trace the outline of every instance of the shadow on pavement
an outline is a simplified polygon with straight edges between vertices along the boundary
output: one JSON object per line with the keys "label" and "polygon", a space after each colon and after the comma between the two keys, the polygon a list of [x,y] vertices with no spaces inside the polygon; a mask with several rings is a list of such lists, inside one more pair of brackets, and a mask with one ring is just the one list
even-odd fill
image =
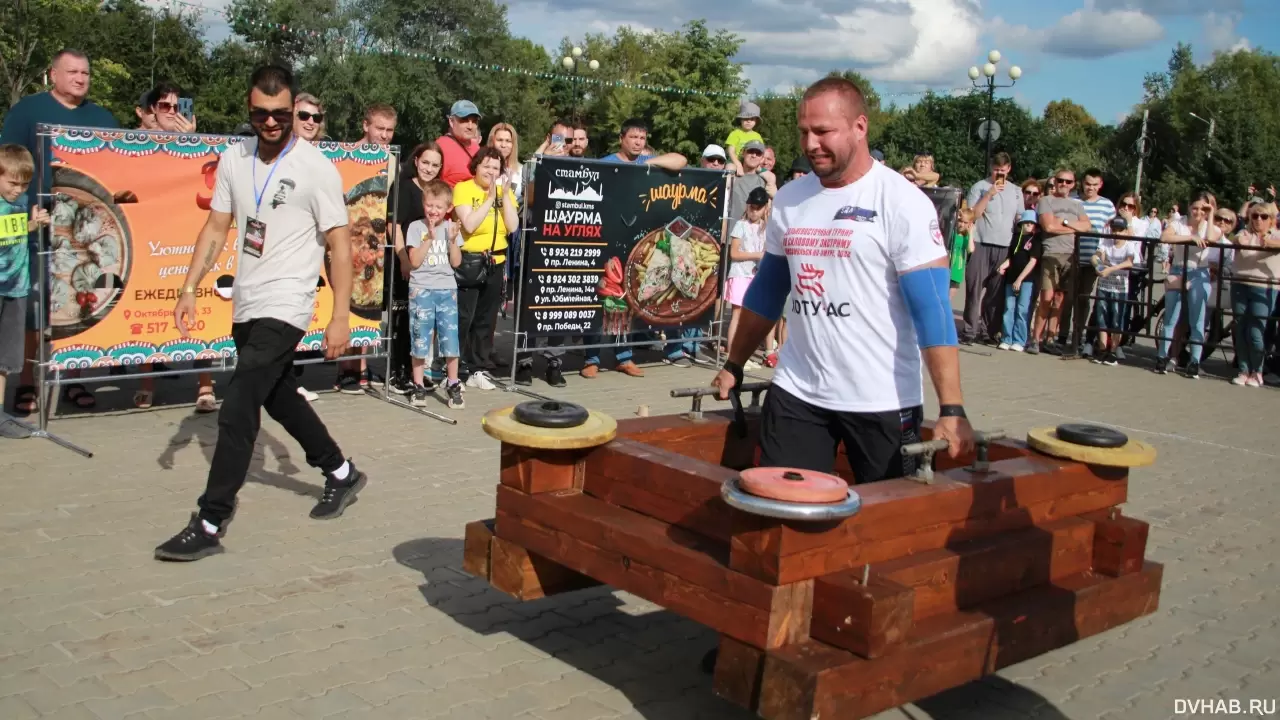
{"label": "shadow on pavement", "polygon": [[[305,482],[295,478],[302,470],[293,463],[287,446],[268,432],[260,429],[247,476],[247,481],[274,487],[302,496],[318,499],[323,495],[323,485]],[[176,453],[194,443],[199,446],[207,462],[212,463],[218,433],[216,413],[193,414],[181,418],[165,449],[157,459],[158,466],[165,469],[173,469]],[[267,455],[274,457],[278,465],[278,472],[269,471],[265,469]],[[262,453],[257,452],[260,446]]]}

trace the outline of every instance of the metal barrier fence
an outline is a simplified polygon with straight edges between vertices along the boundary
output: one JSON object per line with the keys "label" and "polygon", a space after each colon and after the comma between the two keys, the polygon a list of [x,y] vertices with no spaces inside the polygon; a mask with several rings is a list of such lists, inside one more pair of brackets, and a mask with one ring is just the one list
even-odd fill
{"label": "metal barrier fence", "polygon": [[[1072,280],[1062,304],[1074,303],[1069,339],[1073,349],[1095,344],[1098,332],[1113,332],[1100,326],[1097,313],[1099,296],[1096,271],[1080,259],[1081,239],[1122,239],[1142,245],[1141,258],[1130,271],[1127,296],[1118,302],[1109,296],[1105,300],[1122,305],[1123,331],[1120,347],[1132,346],[1138,338],[1155,341],[1158,359],[1163,356],[1181,366],[1180,356],[1188,355],[1193,344],[1201,347],[1200,362],[1221,351],[1223,359],[1239,371],[1239,353],[1250,340],[1244,322],[1262,320],[1264,372],[1280,372],[1280,308],[1276,302],[1280,291],[1280,278],[1249,278],[1247,285],[1265,288],[1267,316],[1259,318],[1250,312],[1247,301],[1241,311],[1232,290],[1235,283],[1246,284],[1234,276],[1235,252],[1242,250],[1278,254],[1280,249],[1225,243],[1207,243],[1203,248],[1193,243],[1169,243],[1159,239],[1093,232],[1075,234]],[[1177,317],[1170,319],[1167,312],[1169,270],[1182,267],[1180,292]],[[1201,270],[1209,270],[1208,287],[1195,290],[1187,286],[1189,273],[1196,273],[1195,285],[1203,285]],[[1197,316],[1201,325],[1201,341],[1193,343],[1188,318]],[[1217,251],[1207,265],[1195,256],[1210,250]],[[1181,348],[1178,353],[1169,353],[1175,347]]]}

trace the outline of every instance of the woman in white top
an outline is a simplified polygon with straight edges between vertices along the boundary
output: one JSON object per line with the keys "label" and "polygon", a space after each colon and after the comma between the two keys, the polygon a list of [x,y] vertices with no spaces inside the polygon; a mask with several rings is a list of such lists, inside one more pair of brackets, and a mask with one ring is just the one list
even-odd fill
{"label": "woman in white top", "polygon": [[1169,352],[1172,337],[1185,302],[1185,306],[1190,338],[1190,357],[1185,374],[1190,379],[1198,378],[1201,354],[1205,333],[1205,316],[1212,284],[1211,269],[1217,265],[1219,258],[1217,249],[1210,246],[1220,243],[1223,236],[1221,230],[1213,225],[1212,220],[1217,204],[1215,195],[1203,191],[1194,197],[1189,207],[1188,223],[1172,217],[1161,235],[1161,242],[1185,246],[1172,249],[1165,289],[1165,318],[1161,337],[1158,341],[1155,373],[1166,374],[1172,365]]}
{"label": "woman in white top", "polygon": [[1280,232],[1276,228],[1277,205],[1273,203],[1254,203],[1247,210],[1245,229],[1238,233],[1235,243],[1260,248],[1259,250],[1236,250],[1233,262],[1231,295],[1235,325],[1234,344],[1239,374],[1232,382],[1236,385],[1259,387],[1263,386],[1263,363],[1265,359],[1265,330],[1269,317],[1275,314],[1277,295],[1277,285],[1280,281]]}

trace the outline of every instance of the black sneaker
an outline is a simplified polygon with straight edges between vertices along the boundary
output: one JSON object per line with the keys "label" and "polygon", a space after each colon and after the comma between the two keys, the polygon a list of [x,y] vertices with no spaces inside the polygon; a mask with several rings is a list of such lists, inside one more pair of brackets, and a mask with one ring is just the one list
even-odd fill
{"label": "black sneaker", "polygon": [[1159,375],[1163,375],[1167,374],[1167,366],[1168,362],[1167,358],[1161,357],[1157,357],[1154,362],[1154,366],[1152,368],[1152,372]]}
{"label": "black sneaker", "polygon": [[1200,376],[1200,363],[1193,362],[1188,364],[1184,373],[1185,377],[1189,379],[1198,379]]}
{"label": "black sneaker", "polygon": [[411,378],[402,377],[397,375],[392,377],[387,385],[388,388],[391,393],[406,396],[410,396],[414,391],[415,387]]}
{"label": "black sneaker", "polygon": [[419,385],[418,386],[414,386],[410,400],[412,405],[416,407],[426,407],[431,390],[430,392],[426,387]]}
{"label": "black sneaker", "polygon": [[564,377],[560,366],[552,364],[547,366],[545,374],[545,380],[547,384],[553,387],[560,388],[566,387],[567,383]]}
{"label": "black sneaker", "polygon": [[1113,352],[1107,352],[1103,357],[1102,363],[1108,366],[1118,366],[1118,359],[1117,355]]}
{"label": "black sneaker", "polygon": [[514,381],[516,385],[529,386],[533,384],[533,372],[531,364],[521,364],[515,372]]}
{"label": "black sneaker", "polygon": [[365,394],[361,387],[359,374],[355,372],[344,372],[340,374],[336,383],[336,389],[343,394],[356,395]]}
{"label": "black sneaker", "polygon": [[322,497],[310,513],[310,517],[314,519],[333,519],[341,516],[346,508],[355,498],[359,491],[363,489],[367,482],[367,476],[356,468],[353,461],[348,460],[349,468],[349,474],[347,480],[339,482],[331,476],[326,475],[325,491]]}
{"label": "black sneaker", "polygon": [[379,373],[371,369],[366,369],[363,376],[366,383],[370,386],[380,388],[384,386],[384,377]]}
{"label": "black sneaker", "polygon": [[682,355],[664,358],[663,362],[666,364],[683,368],[689,368],[693,366],[692,360],[686,355]]}
{"label": "black sneaker", "polygon": [[463,397],[463,383],[456,382],[451,385],[447,385],[446,392],[448,399],[447,404],[450,409],[461,409],[465,408],[465,403]]}
{"label": "black sneaker", "polygon": [[1025,353],[1029,355],[1036,355],[1040,354],[1041,350],[1039,343],[1034,341],[1030,341],[1025,347]]}
{"label": "black sneaker", "polygon": [[207,533],[197,513],[193,513],[186,528],[170,539],[156,548],[154,555],[157,560],[188,562],[197,560],[224,551],[216,534]]}

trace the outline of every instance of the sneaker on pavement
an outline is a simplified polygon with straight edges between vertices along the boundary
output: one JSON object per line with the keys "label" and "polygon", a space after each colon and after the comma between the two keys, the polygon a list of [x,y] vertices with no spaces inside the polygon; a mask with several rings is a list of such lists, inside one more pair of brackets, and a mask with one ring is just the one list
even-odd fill
{"label": "sneaker on pavement", "polygon": [[1198,379],[1200,376],[1200,367],[1199,363],[1189,363],[1184,373],[1184,376],[1189,379]]}
{"label": "sneaker on pavement", "polygon": [[533,374],[532,363],[528,364],[522,364],[517,367],[514,377],[514,382],[516,385],[529,386],[533,384]]}
{"label": "sneaker on pavement", "polygon": [[629,360],[618,364],[615,370],[631,377],[644,377],[644,371],[633,361]]}
{"label": "sneaker on pavement", "polygon": [[1014,352],[1021,353],[1025,351],[1025,347],[1023,345],[1015,344],[1011,344],[1008,349]]}
{"label": "sneaker on pavement", "polygon": [[480,390],[486,391],[496,389],[496,386],[489,377],[486,371],[476,371],[471,374],[467,381],[467,386]]}
{"label": "sneaker on pavement", "polygon": [[465,404],[462,393],[463,383],[456,382],[450,385],[446,385],[447,404],[450,409],[461,409],[465,408]]}
{"label": "sneaker on pavement", "polygon": [[1113,352],[1107,352],[1103,357],[1102,362],[1104,365],[1111,366],[1117,366],[1119,361],[1115,353]]}
{"label": "sneaker on pavement", "polygon": [[596,364],[586,364],[580,371],[581,377],[589,379],[597,377],[599,370],[599,366]]}
{"label": "sneaker on pavement", "polygon": [[419,407],[426,407],[428,403],[428,399],[431,391],[424,386],[420,385],[414,387],[412,392],[410,401],[412,406]]}
{"label": "sneaker on pavement", "polygon": [[197,560],[224,551],[216,534],[207,533],[197,513],[192,513],[188,524],[184,529],[161,545],[155,548],[154,555],[157,560],[188,562]]}
{"label": "sneaker on pavement", "polygon": [[997,349],[1002,350],[1012,350],[1012,344],[1005,342],[1001,342],[997,347]]}
{"label": "sneaker on pavement", "polygon": [[364,372],[361,384],[379,388],[383,387],[385,383],[384,377],[379,373],[371,369],[366,369]]}
{"label": "sneaker on pavement", "polygon": [[1252,375],[1242,372],[1233,379],[1231,380],[1231,384],[1237,386],[1244,386],[1248,384],[1252,378]]}
{"label": "sneaker on pavement", "polygon": [[1258,372],[1251,375],[1246,383],[1248,387],[1263,387],[1265,383],[1262,373]]}
{"label": "sneaker on pavement", "polygon": [[692,367],[693,364],[691,359],[686,355],[682,354],[674,357],[667,357],[662,361],[666,364],[678,367],[685,368]]}
{"label": "sneaker on pavement", "polygon": [[544,378],[547,384],[553,387],[560,388],[566,387],[567,383],[564,377],[560,366],[556,364],[549,364],[546,369]]}
{"label": "sneaker on pavement", "polygon": [[348,459],[349,471],[347,479],[343,481],[337,481],[332,476],[326,475],[325,489],[321,499],[310,512],[310,517],[316,519],[333,519],[341,516],[346,508],[367,483],[367,476],[356,468],[355,463]]}
{"label": "sneaker on pavement", "polygon": [[1028,343],[1025,347],[1026,354],[1033,355],[1038,355],[1040,352],[1040,347],[1039,343],[1033,341]]}
{"label": "sneaker on pavement", "polygon": [[1157,357],[1154,362],[1152,369],[1153,372],[1160,375],[1165,375],[1168,371],[1168,362],[1167,358],[1161,357]]}
{"label": "sneaker on pavement", "polygon": [[335,389],[344,394],[358,395],[363,394],[361,379],[357,373],[351,372],[343,372],[338,378]]}
{"label": "sneaker on pavement", "polygon": [[298,387],[298,394],[308,402],[314,402],[319,399],[319,395],[315,392],[311,391],[304,387]]}
{"label": "sneaker on pavement", "polygon": [[0,414],[0,437],[10,439],[26,439],[31,437],[31,431],[19,423],[14,419],[6,415]]}

